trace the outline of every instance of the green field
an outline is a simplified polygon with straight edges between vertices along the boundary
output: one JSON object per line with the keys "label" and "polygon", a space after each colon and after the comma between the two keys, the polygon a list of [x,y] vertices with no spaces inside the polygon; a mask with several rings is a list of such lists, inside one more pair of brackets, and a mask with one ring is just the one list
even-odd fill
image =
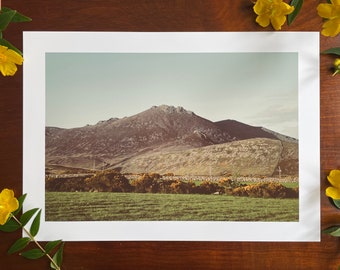
{"label": "green field", "polygon": [[241,197],[237,197],[225,195],[174,194],[130,193],[120,193],[100,192],[96,193],[84,192],[46,192],[46,203],[45,207],[46,211],[46,221],[160,221],[298,221],[299,216],[298,199],[272,199]]}

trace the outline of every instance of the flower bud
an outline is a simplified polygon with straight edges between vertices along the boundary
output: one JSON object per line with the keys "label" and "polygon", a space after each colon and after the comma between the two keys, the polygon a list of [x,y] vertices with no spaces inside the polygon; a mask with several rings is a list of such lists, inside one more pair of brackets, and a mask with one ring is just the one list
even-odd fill
{"label": "flower bud", "polygon": [[339,73],[340,73],[340,58],[336,58],[338,59],[335,59],[333,66],[334,64],[334,71],[333,76],[334,76]]}

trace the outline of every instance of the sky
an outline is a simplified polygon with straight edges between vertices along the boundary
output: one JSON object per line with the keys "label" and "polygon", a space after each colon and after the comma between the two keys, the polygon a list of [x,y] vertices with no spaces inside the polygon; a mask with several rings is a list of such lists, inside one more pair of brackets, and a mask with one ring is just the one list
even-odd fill
{"label": "sky", "polygon": [[280,53],[273,53],[46,53],[46,126],[68,128],[79,127],[116,117],[120,118],[137,114],[154,106],[163,105],[181,106],[198,115],[212,121],[231,119],[239,121],[249,125],[264,127],[291,137],[298,138],[298,53]]}

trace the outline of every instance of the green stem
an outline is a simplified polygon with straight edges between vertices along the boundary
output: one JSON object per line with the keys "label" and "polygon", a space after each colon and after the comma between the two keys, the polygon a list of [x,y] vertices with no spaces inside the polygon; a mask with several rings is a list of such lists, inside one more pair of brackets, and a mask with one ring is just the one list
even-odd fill
{"label": "green stem", "polygon": [[32,235],[22,224],[13,214],[11,214],[12,218],[21,226],[23,230],[27,235],[36,245],[48,258],[57,270],[61,270],[61,269],[53,259],[45,250],[40,244]]}

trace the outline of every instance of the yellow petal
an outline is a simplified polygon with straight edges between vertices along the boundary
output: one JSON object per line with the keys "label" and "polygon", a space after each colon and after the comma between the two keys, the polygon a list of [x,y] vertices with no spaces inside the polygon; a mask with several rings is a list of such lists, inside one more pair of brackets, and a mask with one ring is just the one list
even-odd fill
{"label": "yellow petal", "polygon": [[331,170],[328,176],[327,177],[328,180],[330,184],[334,187],[336,187],[340,189],[340,170]]}
{"label": "yellow petal", "polygon": [[271,23],[275,30],[281,30],[281,26],[285,23],[286,19],[286,16],[276,16],[271,19]]}
{"label": "yellow petal", "polygon": [[254,6],[253,8],[254,12],[258,15],[261,15],[267,12],[267,8],[265,4],[261,1],[258,0]]}
{"label": "yellow petal", "polygon": [[332,187],[328,187],[326,190],[326,196],[331,197],[333,199],[340,199],[340,189],[339,189]]}
{"label": "yellow petal", "polygon": [[3,200],[4,202],[9,200],[11,200],[9,199],[14,198],[14,191],[6,188],[2,190],[0,194],[0,204]]}
{"label": "yellow petal", "polygon": [[8,64],[0,65],[0,70],[3,76],[12,76],[16,73],[17,69],[16,65],[15,64],[7,63]]}
{"label": "yellow petal", "polygon": [[331,3],[334,5],[340,5],[340,0],[331,0]]}
{"label": "yellow petal", "polygon": [[4,225],[7,221],[10,215],[10,212],[4,210],[0,208],[0,225]]}
{"label": "yellow petal", "polygon": [[8,49],[6,53],[6,55],[8,59],[8,61],[12,62],[18,65],[22,65],[23,61],[23,60],[22,56],[13,50]]}
{"label": "yellow petal", "polygon": [[332,17],[333,6],[330,4],[322,3],[317,6],[318,15],[323,18],[327,18],[327,19]]}
{"label": "yellow petal", "polygon": [[263,27],[267,27],[270,23],[270,19],[269,16],[265,15],[259,15],[258,17],[257,15],[256,21],[259,25]]}
{"label": "yellow petal", "polygon": [[340,18],[336,19],[334,19],[326,21],[323,25],[323,29],[321,32],[322,35],[326,36],[333,37],[339,34],[340,32]]}
{"label": "yellow petal", "polygon": [[283,15],[288,15],[294,11],[294,7],[289,5],[289,4],[282,2],[279,7],[278,9],[281,13]]}

